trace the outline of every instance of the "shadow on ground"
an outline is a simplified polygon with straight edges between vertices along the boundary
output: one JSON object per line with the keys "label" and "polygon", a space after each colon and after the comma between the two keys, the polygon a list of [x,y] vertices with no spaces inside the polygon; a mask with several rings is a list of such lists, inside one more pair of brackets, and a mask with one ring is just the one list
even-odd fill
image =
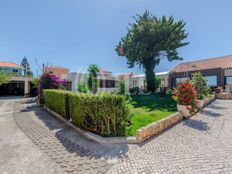
{"label": "shadow on ground", "polygon": [[208,123],[205,122],[201,120],[193,119],[189,119],[184,121],[184,125],[197,130],[201,131],[205,131],[209,130]]}
{"label": "shadow on ground", "polygon": [[[121,158],[127,153],[128,149],[128,145],[126,144],[101,144],[94,141],[86,138],[76,131],[48,113],[42,108],[40,109],[36,109],[33,111],[35,115],[35,117],[39,119],[50,131],[54,132],[56,137],[70,153],[74,152],[81,156],[90,156],[95,158],[99,158],[103,157],[108,159]],[[79,149],[77,152],[75,147],[78,147],[78,149],[82,148],[81,152]]]}
{"label": "shadow on ground", "polygon": [[159,110],[163,110],[171,112],[175,112],[177,110],[176,105],[176,101],[173,100],[171,95],[167,95],[164,97],[160,97],[160,95],[156,94],[152,94],[154,95],[141,95],[133,96],[132,99],[131,104],[136,108],[144,108],[150,110],[148,111]]}
{"label": "shadow on ground", "polygon": [[207,116],[215,117],[219,117],[223,115],[222,114],[215,112],[207,110],[205,110],[201,113]]}

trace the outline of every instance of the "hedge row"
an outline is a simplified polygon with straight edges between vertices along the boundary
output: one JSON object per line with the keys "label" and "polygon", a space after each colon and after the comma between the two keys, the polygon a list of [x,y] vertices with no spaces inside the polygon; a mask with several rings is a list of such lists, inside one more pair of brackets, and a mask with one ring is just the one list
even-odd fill
{"label": "hedge row", "polygon": [[[74,125],[88,130],[94,132],[103,136],[124,136],[126,133],[126,129],[129,119],[129,110],[126,98],[120,95],[106,93],[100,94],[79,94],[77,93],[58,90],[45,90],[44,93],[45,101],[45,105],[56,112],[64,116],[70,116]],[[60,100],[59,104],[56,103],[57,100]]]}
{"label": "hedge row", "polygon": [[43,93],[44,98],[46,107],[47,107],[56,112],[64,117],[68,119],[70,118],[69,115],[68,98],[69,91],[51,89],[46,89],[48,90],[44,90]]}

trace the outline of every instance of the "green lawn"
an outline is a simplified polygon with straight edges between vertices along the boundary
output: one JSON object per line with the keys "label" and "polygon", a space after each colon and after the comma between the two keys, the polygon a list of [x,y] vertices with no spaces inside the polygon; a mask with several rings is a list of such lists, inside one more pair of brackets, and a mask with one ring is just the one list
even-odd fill
{"label": "green lawn", "polygon": [[164,97],[160,97],[160,95],[156,94],[152,95],[140,95],[132,97],[132,101],[130,103],[131,123],[132,123],[128,128],[127,132],[128,136],[135,136],[136,134],[136,130],[158,120],[159,120],[175,112],[176,112],[176,102],[172,99],[171,95],[167,95]]}

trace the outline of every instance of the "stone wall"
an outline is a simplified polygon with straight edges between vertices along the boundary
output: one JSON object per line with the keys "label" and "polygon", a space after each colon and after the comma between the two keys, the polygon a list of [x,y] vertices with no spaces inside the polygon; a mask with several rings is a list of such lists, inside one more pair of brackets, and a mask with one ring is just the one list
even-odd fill
{"label": "stone wall", "polygon": [[217,99],[225,99],[223,100],[230,99],[231,101],[232,97],[232,93],[223,92],[221,93],[217,93],[215,94]]}
{"label": "stone wall", "polygon": [[150,124],[145,127],[141,128],[137,130],[137,134],[136,136],[139,141],[143,141],[150,138],[151,137],[158,134],[174,124],[178,122],[183,119],[183,117],[181,113],[178,112],[171,115],[160,120]]}

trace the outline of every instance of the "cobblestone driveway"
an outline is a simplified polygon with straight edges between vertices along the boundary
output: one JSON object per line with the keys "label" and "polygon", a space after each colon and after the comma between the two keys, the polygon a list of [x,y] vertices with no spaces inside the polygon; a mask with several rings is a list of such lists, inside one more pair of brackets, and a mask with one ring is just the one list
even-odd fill
{"label": "cobblestone driveway", "polygon": [[129,173],[133,174],[142,173],[160,173],[164,174],[175,173],[197,173],[195,174],[204,173],[232,173],[232,100],[216,100],[206,108],[204,113],[198,114],[198,116],[182,122],[165,132],[159,136],[155,137],[141,145],[137,149],[126,154],[129,155],[113,167],[109,173]]}
{"label": "cobblestone driveway", "polygon": [[115,144],[99,144],[93,141],[87,139],[51,115],[41,108],[34,108],[37,106],[34,101],[26,100],[22,100],[14,103],[14,119],[17,124],[21,129],[41,151],[48,156],[59,166],[67,173],[87,174],[92,173],[97,173],[102,174],[107,172],[126,152],[130,150],[129,146],[125,144],[113,145]]}

